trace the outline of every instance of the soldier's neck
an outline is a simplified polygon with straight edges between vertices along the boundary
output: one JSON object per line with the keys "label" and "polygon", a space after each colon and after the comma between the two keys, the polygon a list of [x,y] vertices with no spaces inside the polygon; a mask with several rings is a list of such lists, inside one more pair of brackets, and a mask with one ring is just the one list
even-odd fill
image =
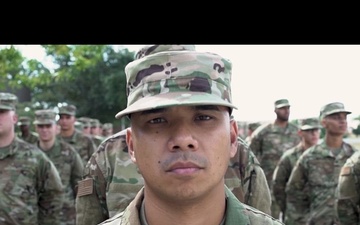
{"label": "soldier's neck", "polygon": [[61,130],[60,134],[62,138],[63,137],[66,138],[70,137],[74,134],[75,130],[74,128],[70,128],[72,129],[65,130]]}

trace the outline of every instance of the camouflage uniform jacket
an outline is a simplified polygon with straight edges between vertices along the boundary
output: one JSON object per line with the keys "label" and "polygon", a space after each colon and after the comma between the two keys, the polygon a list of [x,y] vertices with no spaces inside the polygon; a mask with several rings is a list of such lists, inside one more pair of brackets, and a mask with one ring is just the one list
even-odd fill
{"label": "camouflage uniform jacket", "polygon": [[[65,194],[63,204],[61,215],[61,221],[65,224],[70,225],[75,224],[76,218],[75,200],[76,196],[77,188],[78,183],[82,178],[84,167],[83,162],[80,156],[73,147],[69,144],[63,141],[56,139],[54,145],[50,150],[44,151],[46,154],[52,161],[59,172],[62,182]],[[39,145],[37,146],[41,149]]]}
{"label": "camouflage uniform jacket", "polygon": [[101,144],[101,142],[105,140],[105,138],[101,136],[97,135],[93,135],[90,137],[92,137],[94,142],[97,148],[100,144]]}
{"label": "camouflage uniform jacket", "polygon": [[63,140],[73,146],[79,154],[83,160],[83,164],[86,165],[91,156],[95,151],[96,150],[96,146],[91,136],[83,134],[83,133],[77,130],[75,130],[73,135],[69,138],[64,138],[59,134],[57,137],[61,140]]}
{"label": "camouflage uniform jacket", "polygon": [[225,183],[227,186],[240,201],[257,209],[269,214],[271,213],[271,193],[264,172],[260,166],[259,162],[254,154],[245,142],[245,141],[238,137],[238,150],[235,156],[230,160],[228,168],[225,175]]}
{"label": "camouflage uniform jacket", "polygon": [[34,132],[31,131],[30,133],[29,131],[29,135],[25,137],[22,136],[21,131],[18,135],[18,137],[24,140],[29,143],[34,144],[38,141],[38,134]]}
{"label": "camouflage uniform jacket", "polygon": [[[290,210],[286,210],[286,185],[289,179],[291,172],[295,165],[298,159],[302,154],[305,150],[301,142],[298,145],[290,149],[285,151],[281,157],[275,169],[273,176],[273,185],[272,189],[275,200],[278,204],[283,214],[290,214],[290,217],[293,213],[297,213]],[[286,223],[286,218],[284,222]]]}
{"label": "camouflage uniform jacket", "polygon": [[16,137],[10,146],[0,149],[0,224],[8,224],[55,225],[60,224],[60,214],[64,195],[61,181],[59,174],[54,165],[46,155],[34,145],[32,145]]}
{"label": "camouflage uniform jacket", "polygon": [[346,160],[356,151],[352,146],[344,142],[343,143],[340,153],[335,157],[324,141],[320,144],[318,144],[309,148],[301,155],[293,169],[286,187],[287,201],[287,206],[297,214],[292,215],[291,221],[287,222],[287,224],[303,224],[306,222],[309,224],[333,225],[336,221],[334,208],[335,196],[335,192],[338,182],[341,167],[345,164]]}
{"label": "camouflage uniform jacket", "polygon": [[260,126],[253,132],[251,136],[250,147],[256,156],[260,163],[262,168],[265,172],[269,187],[272,188],[272,181],[273,173],[278,162],[284,152],[300,143],[300,138],[298,135],[298,128],[295,124],[290,123],[284,128],[279,127],[273,123],[268,123]]}
{"label": "camouflage uniform jacket", "polygon": [[[266,214],[254,208],[240,202],[225,185],[225,189],[227,201],[225,218],[224,225],[244,225],[242,224],[251,225],[265,225],[263,224],[272,225],[281,225],[281,222]],[[102,225],[141,225],[140,218],[140,211],[142,203],[144,196],[144,190],[142,189],[136,196],[135,198],[129,205],[125,210],[119,213],[113,217],[100,224]]]}
{"label": "camouflage uniform jacket", "polygon": [[358,225],[360,224],[360,151],[356,151],[346,162],[342,168],[340,173],[336,196],[335,208],[337,213],[337,216],[340,222],[345,225],[351,224]]}
{"label": "camouflage uniform jacket", "polygon": [[[118,211],[122,211],[133,199],[138,191],[142,188],[144,183],[143,178],[139,173],[136,164],[133,163],[129,156],[125,139],[126,135],[126,129],[109,137],[100,145],[98,149],[91,157],[84,170],[84,178],[79,184],[78,194],[76,199],[77,221],[77,225],[86,225],[97,224],[115,215]],[[91,191],[82,191],[90,188]]]}

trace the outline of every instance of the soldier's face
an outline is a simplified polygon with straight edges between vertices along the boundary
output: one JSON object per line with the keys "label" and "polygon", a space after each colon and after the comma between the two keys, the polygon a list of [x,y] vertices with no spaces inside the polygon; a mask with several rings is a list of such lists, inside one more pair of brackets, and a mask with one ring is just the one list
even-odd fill
{"label": "soldier's face", "polygon": [[17,122],[17,116],[15,112],[11,110],[4,110],[0,109],[0,139],[2,135],[7,135],[11,132],[13,132],[14,126]]}
{"label": "soldier's face", "polygon": [[284,107],[283,107],[275,109],[275,112],[277,116],[277,120],[278,119],[282,121],[288,121],[290,113],[290,106],[286,106]]}
{"label": "soldier's face", "polygon": [[68,130],[73,128],[74,126],[75,128],[75,122],[76,120],[74,116],[65,114],[60,114],[59,120],[58,122],[61,127],[61,130]]}
{"label": "soldier's face", "polygon": [[322,123],[324,127],[326,130],[326,132],[335,135],[344,135],[347,131],[347,113],[340,112],[342,113],[335,113],[327,116],[323,119]]}
{"label": "soldier's face", "polygon": [[236,121],[230,119],[227,107],[211,106],[194,107],[188,106],[179,106],[131,114],[131,129],[128,129],[127,138],[127,142],[132,159],[138,166],[145,180],[146,186],[148,190],[159,193],[170,198],[187,199],[195,198],[203,194],[223,188],[224,182],[224,175],[227,169],[230,158],[236,154],[237,148],[237,126]]}
{"label": "soldier's face", "polygon": [[301,132],[301,136],[304,140],[305,142],[308,146],[312,146],[318,143],[320,135],[320,129],[311,129],[309,130],[302,130]]}
{"label": "soldier's face", "polygon": [[36,130],[39,136],[39,139],[44,142],[50,141],[54,139],[55,139],[56,134],[57,132],[57,128],[56,124],[39,124],[41,125],[36,125]]}

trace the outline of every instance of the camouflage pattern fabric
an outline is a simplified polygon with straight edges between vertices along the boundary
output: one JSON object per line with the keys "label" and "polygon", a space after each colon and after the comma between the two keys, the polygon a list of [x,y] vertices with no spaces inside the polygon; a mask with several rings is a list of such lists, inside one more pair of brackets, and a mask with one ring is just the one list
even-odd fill
{"label": "camouflage pattern fabric", "polygon": [[96,150],[96,146],[94,142],[90,136],[88,135],[83,134],[81,131],[75,130],[73,135],[69,138],[64,138],[60,136],[62,135],[57,135],[57,138],[66,142],[73,146],[79,154],[80,156],[83,160],[83,164],[86,165],[91,156],[95,151]]}
{"label": "camouflage pattern fabric", "polygon": [[105,140],[105,137],[104,137],[97,135],[93,135],[90,137],[92,137],[94,142],[97,148],[100,144],[101,144],[101,142]]}
{"label": "camouflage pattern fabric", "polygon": [[24,138],[20,132],[18,135],[18,137],[29,143],[34,144],[36,144],[38,140],[38,134],[34,132],[30,131],[32,132],[29,132],[29,135],[25,137]]}
{"label": "camouflage pattern fabric", "polygon": [[226,185],[240,201],[257,209],[268,214],[271,214],[271,193],[264,172],[255,156],[247,144],[238,136],[238,151],[234,157],[230,160],[228,168],[225,175],[225,183]]}
{"label": "camouflage pattern fabric", "polygon": [[336,211],[336,215],[341,224],[348,225],[352,224],[356,225],[360,224],[360,151],[356,151],[346,162],[342,168],[340,173],[336,195],[335,207]]}
{"label": "camouflage pattern fabric", "polygon": [[[109,137],[100,145],[98,149],[91,157],[85,168],[83,180],[79,184],[79,191],[76,199],[77,221],[77,225],[88,225],[97,224],[111,217],[120,211],[124,210],[144,184],[143,177],[138,172],[136,164],[133,163],[128,154],[127,147],[125,139],[126,135],[126,129]],[[84,192],[83,189],[92,187],[90,192]]]}
{"label": "camouflage pattern fabric", "polygon": [[236,109],[236,106],[232,104],[231,91],[231,75],[232,63],[228,60],[214,53],[202,52],[196,52],[194,46],[172,45],[154,45],[145,48],[136,55],[137,59],[131,62],[125,67],[125,71],[127,79],[127,96],[128,94],[127,108],[116,114],[115,118],[119,119],[128,114],[140,111],[173,106],[186,105],[216,105],[225,106]]}
{"label": "camouflage pattern fabric", "polygon": [[299,157],[300,157],[305,150],[300,142],[298,145],[284,152],[277,165],[273,175],[273,185],[272,189],[275,200],[279,206],[281,211],[285,216],[284,223],[287,224],[287,218],[291,217],[291,215],[295,215],[297,213],[289,209],[286,208],[286,185],[288,181],[292,171]]}
{"label": "camouflage pattern fabric", "polygon": [[54,165],[46,155],[40,150],[34,146],[16,137],[9,147],[2,148],[0,152],[0,224],[15,224],[48,225],[56,225],[60,224],[60,214],[63,202],[64,194],[60,177],[58,172]]}
{"label": "camouflage pattern fabric", "polygon": [[314,224],[331,225],[336,224],[336,219],[334,207],[335,197],[335,193],[341,168],[349,157],[356,151],[352,146],[344,142],[342,145],[341,152],[336,156],[333,155],[330,149],[326,146],[325,142],[309,148],[302,154],[294,167],[286,187],[287,203],[287,208],[295,213],[288,219],[286,224]]}
{"label": "camouflage pattern fabric", "polygon": [[[254,208],[240,202],[229,189],[225,186],[226,197],[227,201],[224,225],[238,225],[242,224],[251,225],[279,225],[284,224],[268,215]],[[147,221],[143,214],[139,213],[139,209],[143,211],[142,205],[142,201],[144,197],[144,192],[142,188],[141,191],[137,194],[135,198],[123,212],[119,213],[113,217],[101,223],[101,225],[137,225],[142,224],[141,221]]]}
{"label": "camouflage pattern fabric", "polygon": [[[85,169],[85,175],[83,182],[92,177],[95,191],[90,194],[77,197],[77,224],[97,224],[125,209],[126,207],[143,185],[143,178],[138,172],[135,164],[133,164],[127,153],[127,148],[125,138],[126,132],[124,130],[107,139],[99,148],[91,158]],[[260,166],[255,156],[244,142],[239,138],[239,143],[238,152],[231,162],[225,175],[225,184],[231,189],[238,199],[249,205],[266,213],[270,213],[271,198],[265,175]]]}
{"label": "camouflage pattern fabric", "polygon": [[[269,188],[272,189],[272,183],[273,173],[279,160],[284,152],[289,149],[297,145],[301,140],[298,134],[298,127],[292,123],[288,123],[288,124],[285,128],[279,127],[273,123],[268,123],[260,126],[252,133],[250,143],[250,147],[256,156],[259,161],[261,166],[265,173]],[[271,207],[272,215],[277,218],[280,211],[280,207],[276,204],[272,191],[272,203]]]}
{"label": "camouflage pattern fabric", "polygon": [[269,187],[272,187],[272,181],[273,173],[277,164],[281,157],[284,152],[300,143],[300,138],[297,133],[298,131],[298,127],[292,123],[288,123],[288,126],[284,128],[279,127],[272,123],[268,123],[260,126],[259,128],[255,130],[251,137],[250,147],[256,156],[260,163],[266,175]]}
{"label": "camouflage pattern fabric", "polygon": [[80,156],[73,147],[69,144],[63,141],[55,140],[55,144],[50,150],[44,151],[46,154],[52,161],[59,172],[63,186],[65,194],[61,214],[61,219],[62,225],[75,225],[76,220],[75,197],[76,199],[77,187],[78,183],[82,178],[84,167],[83,162]]}

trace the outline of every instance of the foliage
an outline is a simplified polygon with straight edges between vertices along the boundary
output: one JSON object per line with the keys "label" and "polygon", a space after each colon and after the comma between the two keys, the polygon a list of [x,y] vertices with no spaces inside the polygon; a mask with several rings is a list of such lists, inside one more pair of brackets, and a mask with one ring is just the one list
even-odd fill
{"label": "foliage", "polygon": [[[109,45],[42,45],[47,55],[52,59],[54,64],[53,68],[48,68],[38,61],[34,59],[27,59],[13,46],[6,48],[0,50],[0,89],[8,88],[15,89],[27,88],[31,90],[31,102],[25,104],[30,110],[26,112],[20,109],[21,114],[31,114],[35,110],[41,108],[54,108],[56,111],[59,104],[73,104],[77,106],[77,117],[84,116],[99,119],[102,123],[109,122],[114,123],[115,127],[120,125],[121,121],[115,119],[115,114],[126,107],[126,79],[124,69],[127,64],[133,60],[134,56],[134,52],[130,52],[125,47],[116,51]],[[124,124],[128,121],[122,121]]]}

